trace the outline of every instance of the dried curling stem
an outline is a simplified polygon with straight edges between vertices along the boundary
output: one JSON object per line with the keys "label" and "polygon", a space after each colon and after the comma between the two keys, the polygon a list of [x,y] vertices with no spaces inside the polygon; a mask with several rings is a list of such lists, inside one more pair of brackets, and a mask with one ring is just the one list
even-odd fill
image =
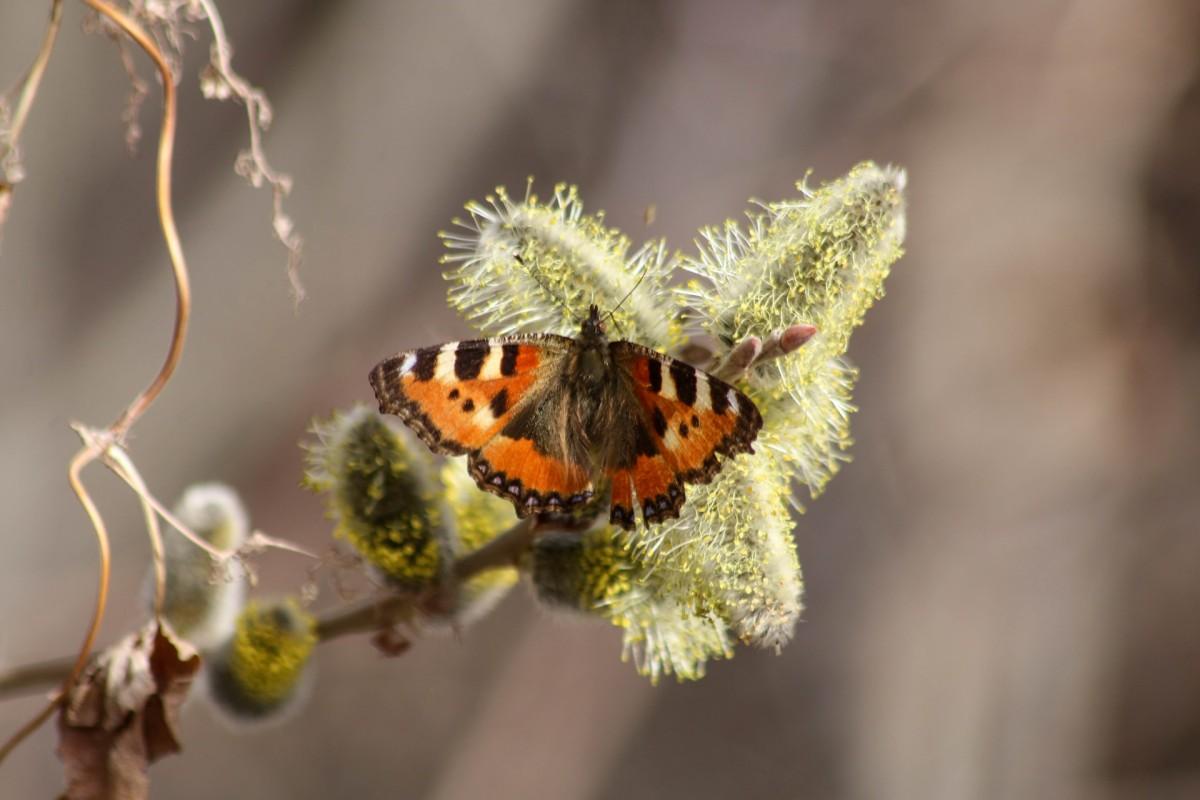
{"label": "dried curling stem", "polygon": [[159,71],[163,93],[163,110],[158,149],[156,181],[157,209],[175,280],[176,292],[176,316],[168,351],[160,370],[147,388],[138,395],[108,429],[87,441],[71,460],[68,470],[69,483],[92,523],[100,554],[99,585],[91,623],[72,667],[57,698],[33,720],[18,731],[0,748],[0,761],[47,719],[78,678],[90,654],[106,608],[111,562],[109,539],[103,519],[82,482],[82,469],[102,455],[110,444],[121,441],[132,426],[157,398],[178,365],[184,344],[190,312],[190,289],[187,268],[174,219],[171,198],[171,172],[177,109],[176,91],[173,76],[161,51],[137,23],[121,11],[103,0],[83,0],[86,4],[116,24],[147,53]]}

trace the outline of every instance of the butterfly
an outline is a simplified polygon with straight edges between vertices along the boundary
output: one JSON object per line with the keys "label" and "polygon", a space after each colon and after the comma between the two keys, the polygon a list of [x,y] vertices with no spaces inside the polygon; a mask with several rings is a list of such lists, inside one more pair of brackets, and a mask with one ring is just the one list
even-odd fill
{"label": "butterfly", "polygon": [[541,333],[462,341],[402,352],[379,363],[369,376],[381,412],[398,415],[434,453],[468,456],[468,470],[480,488],[512,501],[520,518],[543,513],[568,513],[592,501],[597,492],[610,491],[610,522],[632,530],[638,510],[647,525],[678,517],[685,500],[684,483],[709,483],[727,458],[753,451],[752,444],[763,422],[760,413],[748,396],[702,370],[637,343],[607,340],[598,308],[593,304],[577,338]]}

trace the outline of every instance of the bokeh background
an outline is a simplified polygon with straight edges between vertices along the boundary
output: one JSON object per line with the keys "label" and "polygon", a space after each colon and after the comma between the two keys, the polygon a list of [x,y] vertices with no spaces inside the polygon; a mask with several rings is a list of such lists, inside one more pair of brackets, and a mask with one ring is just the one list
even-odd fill
{"label": "bokeh background", "polygon": [[[204,101],[196,86],[208,39],[193,42],[185,68],[175,176],[177,211],[195,285],[194,319],[181,370],[135,432],[132,452],[155,492],[170,503],[191,481],[221,479],[242,491],[257,527],[322,549],[330,534],[319,501],[298,488],[308,420],[370,397],[365,373],[384,354],[469,333],[445,305],[435,232],[497,184],[578,182],[586,203],[637,239],[661,236],[687,250],[698,227],[741,215],[749,197],[784,198],[807,170],[826,181],[868,158],[909,169],[908,251],[850,348],[860,368],[853,461],[795,526],[807,588],[807,614],[783,655],[743,649],[697,684],[651,686],[620,660],[618,630],[541,611],[523,589],[460,636],[426,636],[402,659],[382,659],[361,636],[320,647],[314,694],[288,725],[235,736],[198,705],[184,719],[185,753],[152,767],[154,796],[176,798],[1191,798],[1200,796],[1200,10],[1194,0],[728,2],[573,0],[358,2],[224,2],[237,69],[269,92],[277,110],[267,152],[296,182],[289,207],[305,238],[306,303],[294,313],[281,250],[269,233],[269,198],[246,187],[231,169],[246,136],[241,108]],[[78,645],[91,610],[98,559],[86,519],[66,487],[65,466],[76,445],[68,420],[107,424],[152,375],[166,349],[173,294],[151,199],[158,100],[143,109],[144,145],[130,158],[120,117],[128,85],[110,41],[81,33],[82,7],[72,3],[23,141],[28,180],[18,186],[0,251],[0,667],[65,654]],[[133,497],[99,466],[86,473],[114,533],[115,571],[104,642],[139,624],[147,545]],[[0,768],[0,798],[52,797],[62,781],[49,724]],[[0,4],[0,82],[16,81],[34,54],[49,3]],[[272,553],[260,559],[265,594],[294,590],[304,580],[304,561]],[[29,696],[0,702],[0,735],[7,736],[43,702]]]}

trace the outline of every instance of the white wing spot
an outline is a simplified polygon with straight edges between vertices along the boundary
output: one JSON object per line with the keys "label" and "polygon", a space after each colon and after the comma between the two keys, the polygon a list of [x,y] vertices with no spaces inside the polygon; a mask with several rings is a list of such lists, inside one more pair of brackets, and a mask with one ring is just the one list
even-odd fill
{"label": "white wing spot", "polygon": [[695,370],[696,384],[696,396],[693,408],[697,411],[706,411],[711,410],[711,385],[709,382],[707,374],[700,370]]}
{"label": "white wing spot", "polygon": [[662,397],[669,400],[673,400],[677,399],[675,384],[668,365],[663,365],[661,372],[661,387],[659,393]]}
{"label": "white wing spot", "polygon": [[503,356],[502,346],[492,345],[483,363],[479,376],[479,380],[495,380],[502,377],[500,369]]}
{"label": "white wing spot", "polygon": [[490,405],[484,404],[476,409],[471,418],[471,424],[482,429],[486,429],[495,423],[496,419],[491,410]]}
{"label": "white wing spot", "polygon": [[737,398],[736,390],[730,389],[727,395],[729,405],[735,413],[741,412],[740,411]]}
{"label": "white wing spot", "polygon": [[439,381],[445,383],[453,383],[457,381],[455,374],[455,369],[456,351],[458,346],[458,342],[453,342],[442,346],[438,355],[434,372],[434,377]]}
{"label": "white wing spot", "polygon": [[399,370],[399,375],[404,375],[410,372],[415,365],[417,358],[415,353],[411,352],[406,354],[401,363]]}

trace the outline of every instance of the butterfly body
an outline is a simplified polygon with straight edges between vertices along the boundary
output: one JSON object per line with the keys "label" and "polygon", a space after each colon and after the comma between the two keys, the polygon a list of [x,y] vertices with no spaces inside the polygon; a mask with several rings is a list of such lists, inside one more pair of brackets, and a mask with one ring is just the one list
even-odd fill
{"label": "butterfly body", "polygon": [[468,468],[480,487],[512,501],[519,515],[570,511],[591,501],[597,491],[611,488],[611,522],[630,529],[638,510],[647,524],[677,516],[685,500],[684,483],[707,483],[720,468],[719,458],[748,452],[763,420],[747,396],[698,369],[638,344],[608,340],[594,305],[577,339],[543,333],[456,342],[400,353],[378,364],[369,376],[382,412],[399,415],[434,452],[468,456]]}

